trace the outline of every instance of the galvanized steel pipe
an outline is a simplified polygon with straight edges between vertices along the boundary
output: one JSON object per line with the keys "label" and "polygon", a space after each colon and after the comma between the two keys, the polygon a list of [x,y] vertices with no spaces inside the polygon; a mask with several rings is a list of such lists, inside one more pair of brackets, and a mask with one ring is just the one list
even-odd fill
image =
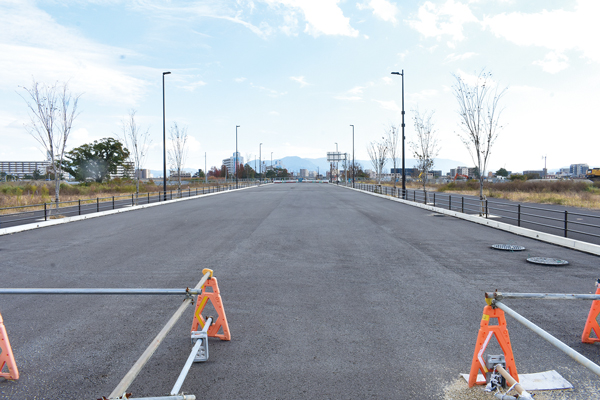
{"label": "galvanized steel pipe", "polygon": [[486,298],[499,300],[504,299],[535,299],[558,300],[600,300],[600,294],[571,294],[549,293],[514,293],[492,292],[486,292],[485,295]]}
{"label": "galvanized steel pipe", "polygon": [[[192,298],[186,298],[171,318],[150,344],[144,352],[109,396],[110,399],[118,398],[124,394],[143,367],[147,362],[172,328],[182,315],[187,306],[192,302]],[[202,278],[194,288],[194,290],[200,290],[205,283],[211,276],[211,272],[209,270]]]}
{"label": "galvanized steel pipe", "polygon": [[[198,339],[193,347],[189,356],[172,390],[170,391],[171,395],[177,395],[179,392],[190,369],[195,357],[199,350],[203,339]],[[206,321],[202,332],[206,332],[212,323],[213,319],[210,316]]]}
{"label": "galvanized steel pipe", "polygon": [[581,354],[577,352],[550,334],[528,320],[501,302],[496,300],[493,304],[494,306],[499,308],[525,326],[540,336],[565,353],[579,363],[589,369],[597,375],[600,376],[600,366],[599,366]]}
{"label": "galvanized steel pipe", "polygon": [[188,294],[193,295],[197,295],[201,294],[201,289],[180,289],[158,288],[0,288],[0,294],[29,294],[52,295],[111,295],[184,295]]}

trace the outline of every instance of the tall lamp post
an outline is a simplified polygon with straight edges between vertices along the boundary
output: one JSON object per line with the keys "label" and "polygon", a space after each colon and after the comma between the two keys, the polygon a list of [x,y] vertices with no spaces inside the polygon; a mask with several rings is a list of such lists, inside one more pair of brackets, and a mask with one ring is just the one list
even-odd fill
{"label": "tall lamp post", "polygon": [[[338,144],[339,143],[335,142],[336,148],[336,160],[337,160],[338,156],[339,158],[338,151]],[[338,168],[338,162],[336,161],[336,182],[337,184],[338,178],[337,180]],[[333,179],[333,177],[331,178]],[[331,181],[333,182],[333,180]]]}
{"label": "tall lamp post", "polygon": [[166,173],[166,140],[165,117],[165,75],[172,73],[170,72],[163,72],[162,75],[163,100],[163,183],[164,201],[168,200],[167,199],[167,194]]}
{"label": "tall lamp post", "polygon": [[273,152],[271,152],[271,171],[273,171],[273,162],[272,158]]}
{"label": "tall lamp post", "polygon": [[238,160],[238,139],[237,141],[238,135],[238,128],[241,126],[236,126],[236,144],[235,163],[234,171],[236,178],[236,189],[238,189],[238,176],[237,172]]}
{"label": "tall lamp post", "polygon": [[355,185],[355,168],[354,149],[354,125],[350,125],[352,128],[352,147],[353,153],[352,167],[353,169],[352,174],[353,184],[352,186],[354,189]]}
{"label": "tall lamp post", "polygon": [[403,195],[402,198],[405,199],[406,193],[406,188],[405,184],[406,180],[405,167],[405,123],[404,119],[405,115],[404,104],[404,71],[400,72],[391,72],[391,74],[398,75],[402,76],[402,130],[402,191]]}
{"label": "tall lamp post", "polygon": [[207,182],[207,166],[206,155],[206,151],[205,154],[205,172],[204,170],[205,178],[205,185]]}
{"label": "tall lamp post", "polygon": [[262,143],[260,143],[259,148],[259,183],[263,182],[262,181],[262,166],[261,153],[261,149]]}

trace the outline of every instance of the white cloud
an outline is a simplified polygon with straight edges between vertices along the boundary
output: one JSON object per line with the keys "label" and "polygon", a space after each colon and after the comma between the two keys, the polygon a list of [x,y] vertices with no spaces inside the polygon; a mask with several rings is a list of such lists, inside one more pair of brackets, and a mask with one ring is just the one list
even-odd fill
{"label": "white cloud", "polygon": [[445,60],[445,62],[451,62],[465,60],[474,56],[477,53],[471,52],[466,52],[468,53],[458,54],[452,53],[447,56]]}
{"label": "white cloud", "polygon": [[385,76],[387,77],[383,77],[382,79],[386,85],[389,85],[393,83],[393,79],[389,77]]}
{"label": "white cloud", "polygon": [[274,111],[270,111],[269,114],[270,115],[275,116],[279,116],[280,114],[278,112]]}
{"label": "white cloud", "polygon": [[287,92],[279,92],[275,90],[264,87],[263,86],[255,85],[252,83],[250,83],[250,86],[268,94],[271,97],[277,97],[282,96],[287,94]]}
{"label": "white cloud", "polygon": [[579,50],[588,58],[596,62],[600,62],[600,47],[597,42],[600,35],[600,26],[597,22],[597,18],[600,13],[600,2],[593,0],[578,0],[573,11],[560,10],[546,11],[528,14],[524,13],[505,13],[490,17],[484,18],[483,24],[496,35],[521,46],[535,46],[544,47],[555,52],[557,56],[568,50]]}
{"label": "white cloud", "polygon": [[338,100],[353,101],[358,101],[362,100],[362,97],[358,96],[334,96],[334,98]]}
{"label": "white cloud", "polygon": [[180,86],[185,90],[187,90],[192,92],[196,90],[198,88],[206,85],[206,82],[202,81],[196,81],[184,86]]}
{"label": "white cloud", "polygon": [[382,101],[373,99],[373,101],[378,103],[383,109],[392,111],[400,113],[402,109],[398,106],[394,100],[390,101]]}
{"label": "white cloud", "polygon": [[235,82],[240,83],[244,82],[246,79],[245,77],[241,77],[239,78],[235,78]]}
{"label": "white cloud", "polygon": [[398,13],[398,9],[395,4],[391,3],[386,0],[370,0],[364,3],[357,3],[357,8],[360,10],[368,9],[372,9],[374,15],[381,19],[385,21],[391,22],[395,24],[397,22],[396,15]]}
{"label": "white cloud", "polygon": [[112,102],[116,101],[129,105],[135,105],[145,93],[148,82],[138,77],[157,73],[152,68],[131,67],[123,66],[119,62],[122,55],[137,56],[129,50],[99,44],[84,38],[77,30],[63,27],[45,12],[36,8],[27,2],[13,2],[0,5],[0,24],[2,31],[0,38],[0,68],[3,72],[0,76],[0,86],[12,89],[18,84],[29,86],[33,75],[37,81],[69,81],[71,90],[75,92],[85,92],[86,97],[90,96]]}
{"label": "white cloud", "polygon": [[[357,37],[359,32],[350,26],[349,18],[345,17],[342,11],[338,6],[339,0],[265,0],[265,2],[273,6],[283,5],[292,9],[300,10],[304,15],[306,22],[304,32],[316,37],[322,34],[327,35],[336,35]],[[298,23],[293,14],[288,14],[289,22]]]}
{"label": "white cloud", "polygon": [[290,79],[296,82],[300,83],[301,87],[304,87],[310,85],[310,84],[305,81],[305,77],[304,76],[300,76],[296,77],[292,76]]}
{"label": "white cloud", "polygon": [[418,10],[417,20],[409,20],[410,26],[418,31],[426,37],[434,37],[439,40],[443,36],[450,36],[454,42],[464,40],[463,27],[466,23],[473,22],[479,22],[467,5],[452,0],[448,0],[439,6],[429,1],[425,2]]}
{"label": "white cloud", "polygon": [[553,74],[557,73],[569,67],[568,57],[562,54],[553,51],[546,54],[544,60],[533,61],[533,64],[541,66],[544,71]]}

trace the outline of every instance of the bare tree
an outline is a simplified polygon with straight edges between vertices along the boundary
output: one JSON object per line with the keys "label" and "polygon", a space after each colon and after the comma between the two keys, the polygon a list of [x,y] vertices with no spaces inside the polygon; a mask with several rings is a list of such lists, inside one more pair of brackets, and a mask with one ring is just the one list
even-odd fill
{"label": "bare tree", "polygon": [[413,117],[416,134],[416,140],[411,143],[412,150],[414,155],[417,160],[417,169],[419,170],[424,192],[426,192],[427,175],[434,165],[434,159],[439,153],[439,143],[436,137],[434,126],[432,119],[434,111],[420,113],[419,109],[413,110],[414,118]]}
{"label": "bare tree", "polygon": [[77,106],[81,94],[73,94],[69,91],[67,81],[61,84],[56,83],[52,86],[38,82],[34,78],[30,87],[21,87],[28,95],[20,95],[24,100],[29,108],[30,122],[26,127],[28,131],[43,147],[51,163],[50,167],[55,176],[55,205],[58,210],[60,197],[60,184],[66,145],[74,121],[78,115]]}
{"label": "bare tree", "polygon": [[492,80],[492,73],[482,70],[471,84],[462,77],[454,75],[456,80],[453,91],[459,105],[460,125],[463,133],[458,135],[467,148],[475,165],[479,171],[481,210],[480,214],[483,214],[484,208],[483,183],[488,160],[491,152],[491,148],[498,136],[498,131],[503,127],[499,125],[499,119],[502,111],[499,107],[499,102],[508,88],[499,89]]}
{"label": "bare tree", "polygon": [[187,127],[180,128],[175,121],[170,129],[170,141],[171,147],[168,152],[170,167],[177,171],[178,181],[178,196],[181,192],[181,174],[187,154],[187,141],[188,137],[187,132]]}
{"label": "bare tree", "polygon": [[387,160],[388,144],[386,139],[384,138],[380,141],[371,141],[367,147],[367,150],[373,166],[376,172],[377,184],[380,185],[381,183],[381,177],[385,164]]}
{"label": "bare tree", "polygon": [[393,169],[394,170],[393,175],[393,187],[396,188],[397,174],[397,154],[399,133],[397,127],[391,124],[388,130],[386,131],[387,135],[388,154],[392,161]]}
{"label": "bare tree", "polygon": [[149,129],[143,130],[137,123],[135,118],[136,114],[135,110],[131,109],[127,117],[122,120],[122,136],[121,140],[124,142],[125,146],[130,152],[130,160],[133,162],[136,182],[136,204],[137,204],[139,193],[139,184],[141,171],[151,140],[149,134]]}

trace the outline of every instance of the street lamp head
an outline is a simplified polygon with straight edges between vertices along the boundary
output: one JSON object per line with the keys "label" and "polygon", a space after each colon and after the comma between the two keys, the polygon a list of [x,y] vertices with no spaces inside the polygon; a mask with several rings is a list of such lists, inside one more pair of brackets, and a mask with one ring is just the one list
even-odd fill
{"label": "street lamp head", "polygon": [[236,124],[236,128],[239,128],[241,126],[237,125]]}
{"label": "street lamp head", "polygon": [[391,72],[391,74],[398,75],[403,75],[403,73],[397,72]]}
{"label": "street lamp head", "polygon": [[163,72],[163,76],[169,74],[171,74],[171,72]]}

